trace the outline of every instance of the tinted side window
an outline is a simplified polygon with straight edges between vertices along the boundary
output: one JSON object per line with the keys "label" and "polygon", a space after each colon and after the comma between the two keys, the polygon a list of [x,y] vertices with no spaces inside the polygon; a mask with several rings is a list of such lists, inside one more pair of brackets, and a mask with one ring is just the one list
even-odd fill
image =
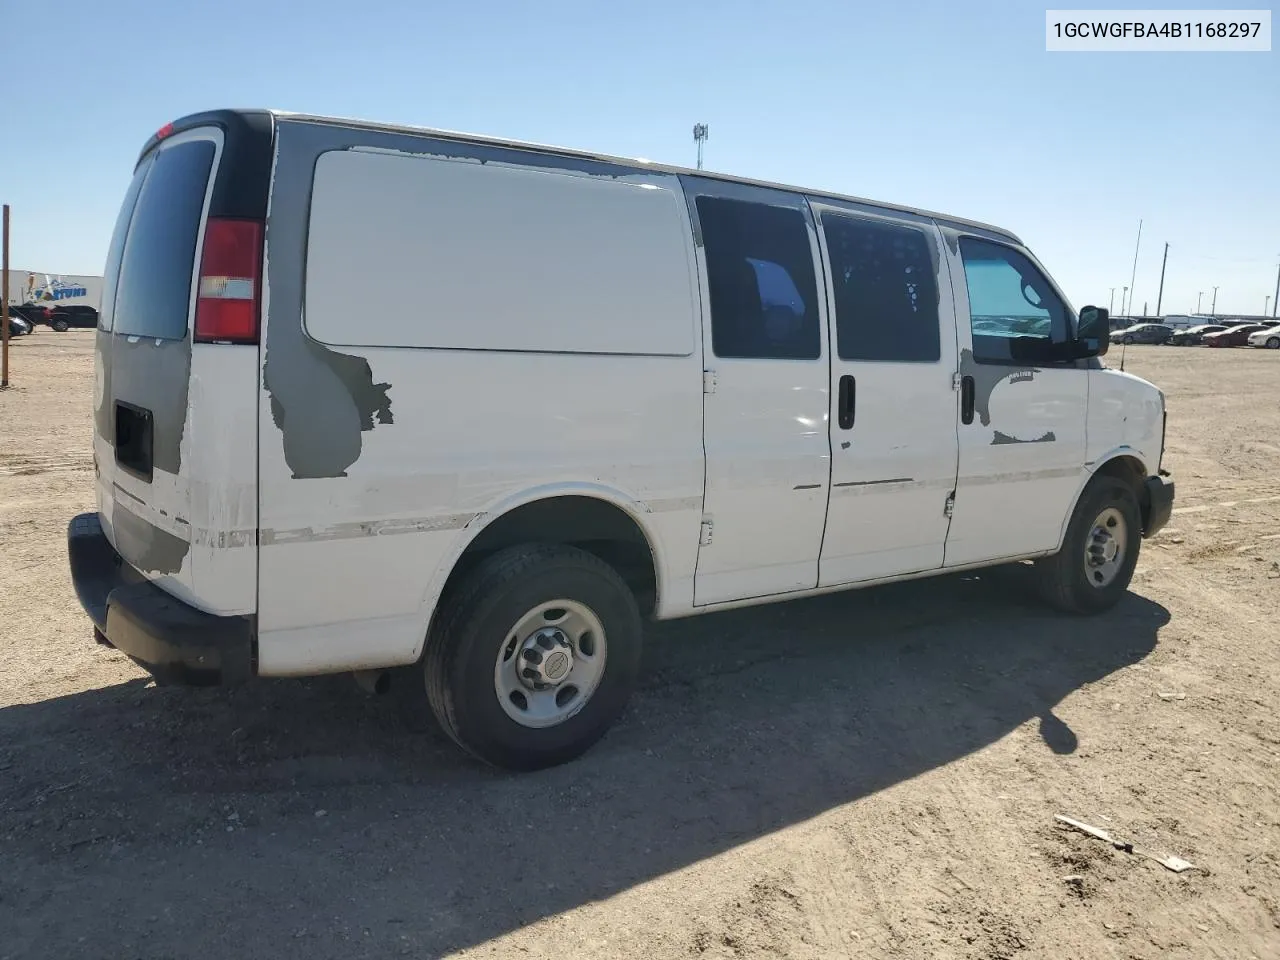
{"label": "tinted side window", "polygon": [[916,228],[826,212],[821,217],[831,268],[836,310],[837,348],[839,357],[846,360],[910,362],[938,362],[941,356],[936,273],[927,235]]}
{"label": "tinted side window", "polygon": [[162,339],[180,339],[186,336],[194,259],[208,179],[214,155],[214,143],[206,140],[185,142],[159,152],[139,194],[126,239],[116,293],[113,325],[115,333]]}
{"label": "tinted side window", "polygon": [[980,362],[1005,363],[1017,362],[1018,341],[1032,340],[1062,342],[1068,338],[1067,308],[1054,292],[1043,275],[1025,255],[1009,247],[975,238],[961,238],[960,245],[969,299],[974,359]]}
{"label": "tinted side window", "polygon": [[112,320],[122,257],[126,238],[139,193],[154,158],[153,153],[137,168],[124,197],[113,231],[108,251],[105,268],[101,310],[99,322],[102,329],[110,331],[112,327]]}
{"label": "tinted side window", "polygon": [[711,306],[713,351],[721,358],[817,359],[821,356],[821,336],[812,253],[805,219],[799,210],[713,197],[698,197],[696,203],[705,250]]}

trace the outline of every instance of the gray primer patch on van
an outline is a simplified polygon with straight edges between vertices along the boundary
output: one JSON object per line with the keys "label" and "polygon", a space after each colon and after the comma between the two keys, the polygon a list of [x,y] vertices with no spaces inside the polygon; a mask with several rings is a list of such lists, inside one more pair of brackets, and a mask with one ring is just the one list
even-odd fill
{"label": "gray primer patch on van", "polygon": [[1048,431],[1042,436],[1036,439],[1024,440],[1013,437],[996,430],[990,445],[999,445],[1029,443],[1043,443],[1056,441],[1056,436],[1053,431]]}
{"label": "gray primer patch on van", "polygon": [[[960,357],[960,375],[972,377],[974,384],[974,408],[983,426],[990,426],[990,398],[996,386],[1006,380],[1017,382],[1033,380],[1038,370],[1033,367],[1012,367],[994,364],[981,364],[976,362],[971,349],[963,348]],[[1007,436],[997,434],[1006,438],[993,443],[1010,443],[1023,442]],[[1053,442],[1054,436],[1050,434],[1034,442]]]}
{"label": "gray primer patch on van", "polygon": [[486,163],[491,162],[617,178],[649,174],[642,163],[635,166],[396,132],[353,128],[282,118],[277,129],[277,150],[266,238],[270,292],[263,383],[270,399],[273,421],[282,434],[284,455],[295,479],[343,477],[362,452],[362,432],[394,423],[389,392],[393,385],[376,381],[367,359],[336,351],[308,336],[301,321],[305,308],[306,258],[313,179],[317,158],[329,151],[358,149]]}
{"label": "gray primer patch on van", "polygon": [[362,432],[374,429],[374,423],[393,424],[389,383],[376,383],[368,360],[334,350],[308,337],[301,323],[304,301],[307,235],[313,171],[316,159],[343,130],[281,123],[267,236],[270,298],[263,385],[270,398],[273,421],[281,433],[285,458],[295,479],[343,477],[362,452]]}
{"label": "gray primer patch on van", "polygon": [[180,471],[181,459],[180,449],[187,418],[191,349],[189,340],[159,340],[113,334],[110,349],[111,384],[116,388],[113,394],[110,389],[104,393],[105,436],[114,443],[114,401],[119,398],[149,411],[152,416],[154,469],[177,475]]}
{"label": "gray primer patch on van", "polygon": [[127,557],[132,565],[145,572],[163,574],[175,574],[179,572],[190,547],[189,542],[155,526],[117,502],[112,514],[112,527],[118,552]]}
{"label": "gray primer patch on van", "polygon": [[94,416],[96,433],[110,442],[114,443],[112,416],[113,405],[111,352],[112,348],[112,334],[99,328],[95,333],[95,376],[101,383],[95,383],[95,405]]}

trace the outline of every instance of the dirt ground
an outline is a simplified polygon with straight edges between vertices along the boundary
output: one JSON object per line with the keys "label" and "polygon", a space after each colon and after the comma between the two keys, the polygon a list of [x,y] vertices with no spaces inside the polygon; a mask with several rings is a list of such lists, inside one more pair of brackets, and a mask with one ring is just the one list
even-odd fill
{"label": "dirt ground", "polygon": [[[13,343],[12,385],[0,404],[0,958],[111,958],[615,957],[1280,958],[1280,381],[1280,351],[1130,347],[1126,366],[1169,394],[1168,467],[1180,486],[1172,525],[1145,547],[1130,597],[1099,619],[1062,619],[1024,598],[999,576],[959,576],[650,626],[643,686],[620,725],[582,761],[538,775],[503,775],[463,758],[429,719],[414,675],[401,675],[389,697],[366,698],[347,677],[257,683],[236,691],[157,689],[123,656],[95,645],[68,580],[64,538],[67,518],[93,506],[91,451],[92,332],[41,332]],[[1199,868],[1182,874],[1055,824],[1060,812],[1094,824],[1157,854],[1177,854]]]}

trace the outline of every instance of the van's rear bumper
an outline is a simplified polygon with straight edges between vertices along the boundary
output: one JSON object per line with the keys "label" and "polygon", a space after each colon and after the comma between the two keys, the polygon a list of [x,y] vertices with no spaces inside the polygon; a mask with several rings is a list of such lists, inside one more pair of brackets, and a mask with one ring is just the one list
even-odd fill
{"label": "van's rear bumper", "polygon": [[218,616],[197,609],[157,587],[121,557],[108,541],[97,512],[77,515],[68,526],[68,555],[73,582],[81,605],[105,641],[142,665],[160,682],[196,685],[237,684],[250,679],[255,671],[255,629],[252,617]]}

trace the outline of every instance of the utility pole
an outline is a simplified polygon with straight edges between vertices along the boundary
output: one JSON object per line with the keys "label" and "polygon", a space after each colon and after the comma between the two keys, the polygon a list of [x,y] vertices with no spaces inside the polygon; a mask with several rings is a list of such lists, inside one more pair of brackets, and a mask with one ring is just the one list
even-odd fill
{"label": "utility pole", "polygon": [[697,170],[703,169],[703,146],[705,142],[709,137],[709,126],[704,123],[696,123],[693,128],[693,135],[697,148]]}
{"label": "utility pole", "polygon": [[7,203],[3,206],[2,227],[2,236],[0,254],[0,388],[7,388],[9,384],[9,351],[10,335],[9,312],[8,306],[9,298],[9,241],[10,207]]}
{"label": "utility pole", "polygon": [[1211,307],[1211,315],[1216,318],[1216,298],[1218,289],[1218,286],[1213,286],[1213,297]]}
{"label": "utility pole", "polygon": [[1263,316],[1265,317],[1270,304],[1271,298],[1269,294],[1264,300],[1264,307]]}
{"label": "utility pole", "polygon": [[1114,286],[1110,288],[1110,299],[1108,311],[1110,313],[1114,313],[1114,292],[1115,288]]}
{"label": "utility pole", "polygon": [[1199,291],[1198,294],[1197,304],[1195,313],[1198,317],[1200,315],[1201,307],[1201,300],[1203,295],[1203,291]]}
{"label": "utility pole", "polygon": [[1129,286],[1122,287],[1122,294],[1121,315],[1127,317],[1128,315],[1126,308],[1126,300],[1129,290]]}
{"label": "utility pole", "polygon": [[[1136,266],[1138,258],[1143,221],[1140,219],[1138,231],[1131,277],[1130,290],[1134,292],[1136,276]],[[1131,291],[1130,296],[1129,310],[1126,313],[1126,317],[1132,313],[1132,293]]]}
{"label": "utility pole", "polygon": [[1277,267],[1277,278],[1275,294],[1272,299],[1272,315],[1274,319],[1277,315],[1277,307],[1280,306],[1280,266]]}
{"label": "utility pole", "polygon": [[1156,315],[1161,316],[1161,310],[1163,286],[1169,246],[1169,242],[1166,242],[1163,257],[1157,305]]}

